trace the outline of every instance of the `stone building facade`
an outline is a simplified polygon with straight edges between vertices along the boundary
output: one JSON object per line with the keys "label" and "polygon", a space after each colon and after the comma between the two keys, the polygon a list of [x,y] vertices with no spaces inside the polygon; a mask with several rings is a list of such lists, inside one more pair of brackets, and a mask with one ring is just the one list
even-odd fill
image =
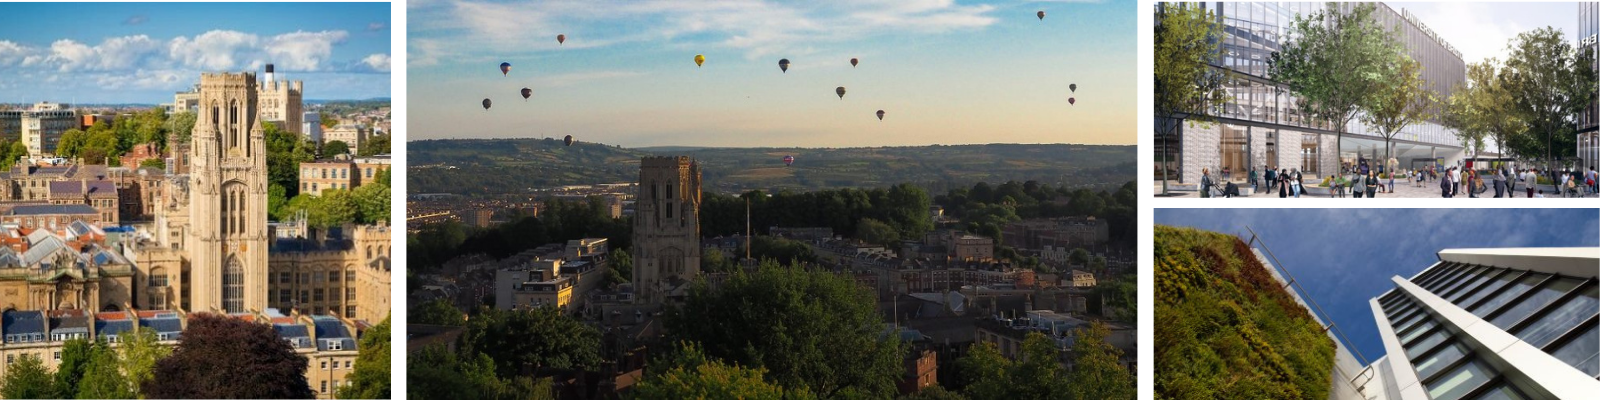
{"label": "stone building facade", "polygon": [[701,169],[690,156],[672,157],[646,157],[641,160],[640,175],[634,222],[633,256],[635,261],[633,281],[639,301],[646,303],[658,303],[699,274],[701,246],[698,215],[701,198]]}
{"label": "stone building facade", "polygon": [[262,120],[276,123],[280,130],[299,134],[303,134],[303,81],[276,80],[273,64],[266,64],[264,79],[260,84],[259,91],[260,110],[259,115]]}

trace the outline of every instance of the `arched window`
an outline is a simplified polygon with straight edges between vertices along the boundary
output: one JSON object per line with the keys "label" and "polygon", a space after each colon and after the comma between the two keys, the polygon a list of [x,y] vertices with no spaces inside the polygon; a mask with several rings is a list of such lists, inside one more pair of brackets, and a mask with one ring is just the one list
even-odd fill
{"label": "arched window", "polygon": [[244,273],[242,264],[237,257],[230,256],[223,271],[222,290],[223,307],[226,313],[236,313],[245,312],[243,295],[244,293]]}

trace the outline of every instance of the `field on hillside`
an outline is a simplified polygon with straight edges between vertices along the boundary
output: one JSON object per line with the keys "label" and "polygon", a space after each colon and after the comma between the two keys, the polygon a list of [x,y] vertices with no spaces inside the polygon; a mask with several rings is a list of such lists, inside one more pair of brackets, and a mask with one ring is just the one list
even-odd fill
{"label": "field on hillside", "polygon": [[[524,192],[533,188],[575,184],[630,182],[637,179],[639,158],[654,155],[689,155],[702,165],[706,190],[733,192],[755,189],[772,190],[806,190],[848,187],[881,187],[904,182],[917,183],[936,191],[983,181],[1032,180],[1056,186],[1076,186],[1111,189],[1133,179],[1135,171],[1135,146],[1050,145],[1012,144],[857,148],[625,148],[581,141],[568,148],[555,139],[418,140],[407,144],[409,193],[503,194]],[[787,154],[797,158],[793,166],[785,166],[781,159]]]}

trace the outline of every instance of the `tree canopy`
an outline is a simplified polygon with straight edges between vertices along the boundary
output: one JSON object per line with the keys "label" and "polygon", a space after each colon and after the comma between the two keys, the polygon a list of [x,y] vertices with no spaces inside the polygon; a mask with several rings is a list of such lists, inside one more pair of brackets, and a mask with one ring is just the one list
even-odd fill
{"label": "tree canopy", "polygon": [[537,307],[530,310],[504,310],[480,307],[466,323],[467,330],[461,336],[462,354],[483,353],[493,360],[500,375],[509,378],[548,369],[573,369],[596,368],[600,363],[600,332],[553,307]]}
{"label": "tree canopy", "polygon": [[172,354],[156,363],[153,379],[142,387],[145,396],[155,398],[310,398],[315,396],[305,377],[307,359],[295,351],[271,326],[207,313],[189,315],[188,325]]}
{"label": "tree canopy", "polygon": [[0,384],[0,395],[8,399],[30,399],[53,398],[57,397],[51,374],[44,366],[39,358],[30,354],[22,354],[14,364],[8,366],[6,374]]}
{"label": "tree canopy", "polygon": [[360,339],[358,356],[354,366],[354,371],[347,376],[349,385],[338,389],[336,397],[346,399],[391,399],[391,366],[390,359],[391,345],[390,320],[386,319],[365,332]]}
{"label": "tree canopy", "polygon": [[803,388],[824,398],[850,392],[875,397],[889,397],[894,392],[904,348],[896,337],[887,336],[872,294],[848,277],[764,261],[756,272],[734,274],[715,289],[703,283],[696,284],[682,305],[667,311],[665,326],[672,340],[699,344],[707,356],[738,365],[766,369],[769,379],[786,388]]}
{"label": "tree canopy", "polygon": [[633,391],[632,396],[637,399],[721,399],[778,400],[815,399],[812,395],[803,388],[786,392],[783,387],[764,381],[764,370],[731,365],[716,359],[709,358],[694,343],[680,343],[671,350],[672,356],[652,365],[652,369]]}
{"label": "tree canopy", "polygon": [[[1517,34],[1508,44],[1509,55],[1505,67],[1505,88],[1515,100],[1512,112],[1528,125],[1531,140],[1514,140],[1511,146],[1519,148],[1524,155],[1544,154],[1543,160],[1552,167],[1559,156],[1576,153],[1576,127],[1571,118],[1595,103],[1596,72],[1592,69],[1596,55],[1587,48],[1581,50],[1563,38],[1562,31],[1551,26]],[[1542,144],[1535,137],[1544,139]]]}
{"label": "tree canopy", "polygon": [[1369,3],[1327,3],[1326,7],[1309,15],[1297,15],[1281,52],[1275,53],[1269,63],[1271,78],[1285,84],[1297,96],[1299,110],[1311,118],[1332,122],[1336,135],[1336,150],[1342,147],[1342,137],[1348,125],[1360,112],[1373,110],[1378,97],[1390,84],[1391,72],[1404,49],[1395,39],[1398,35],[1374,16],[1376,6]]}

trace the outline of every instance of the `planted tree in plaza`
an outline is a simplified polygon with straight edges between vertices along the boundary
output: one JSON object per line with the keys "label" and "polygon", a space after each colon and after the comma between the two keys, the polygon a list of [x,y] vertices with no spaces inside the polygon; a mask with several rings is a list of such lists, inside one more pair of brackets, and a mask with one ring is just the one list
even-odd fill
{"label": "planted tree in plaza", "polygon": [[1472,151],[1474,157],[1482,152],[1486,138],[1493,137],[1502,156],[1509,154],[1511,140],[1524,132],[1526,125],[1513,113],[1505,112],[1514,107],[1513,101],[1506,89],[1497,59],[1491,58],[1482,62],[1469,64],[1467,72],[1467,83],[1456,86],[1454,92],[1444,104],[1443,121],[1445,125],[1455,130],[1463,145]]}
{"label": "planted tree in plaza", "polygon": [[1398,54],[1383,70],[1387,84],[1380,87],[1371,94],[1372,98],[1367,110],[1360,118],[1363,122],[1377,129],[1385,141],[1385,160],[1392,159],[1392,140],[1401,130],[1410,125],[1422,122],[1430,116],[1436,109],[1437,98],[1434,92],[1426,87],[1426,83],[1421,77],[1422,65],[1405,54]]}
{"label": "planted tree in plaza", "polygon": [[1395,34],[1373,16],[1377,6],[1367,3],[1328,3],[1326,8],[1307,16],[1297,16],[1292,26],[1290,39],[1279,53],[1274,54],[1269,64],[1271,78],[1285,84],[1300,98],[1299,107],[1308,116],[1334,123],[1336,131],[1336,153],[1342,146],[1342,139],[1349,123],[1363,111],[1372,111],[1379,98],[1378,94],[1390,87],[1393,74],[1402,47],[1394,38]]}
{"label": "planted tree in plaza", "polygon": [[[1223,27],[1213,11],[1184,3],[1158,4],[1155,29],[1155,78],[1154,109],[1157,117],[1165,122],[1156,124],[1158,137],[1173,138],[1185,120],[1203,122],[1210,121],[1209,112],[1204,112],[1207,107],[1215,108],[1229,97],[1222,87],[1227,75],[1226,70],[1210,65],[1221,58]],[[1158,168],[1162,170],[1162,192],[1166,195],[1168,186],[1167,146],[1162,146]]]}
{"label": "planted tree in plaza", "polygon": [[1591,68],[1595,55],[1590,51],[1581,51],[1564,40],[1561,30],[1549,27],[1518,34],[1508,45],[1510,54],[1505,67],[1506,89],[1516,105],[1511,111],[1526,122],[1531,134],[1542,136],[1544,143],[1529,141],[1531,150],[1542,150],[1547,167],[1554,167],[1555,155],[1575,153],[1575,124],[1573,118],[1595,101],[1596,74]]}

